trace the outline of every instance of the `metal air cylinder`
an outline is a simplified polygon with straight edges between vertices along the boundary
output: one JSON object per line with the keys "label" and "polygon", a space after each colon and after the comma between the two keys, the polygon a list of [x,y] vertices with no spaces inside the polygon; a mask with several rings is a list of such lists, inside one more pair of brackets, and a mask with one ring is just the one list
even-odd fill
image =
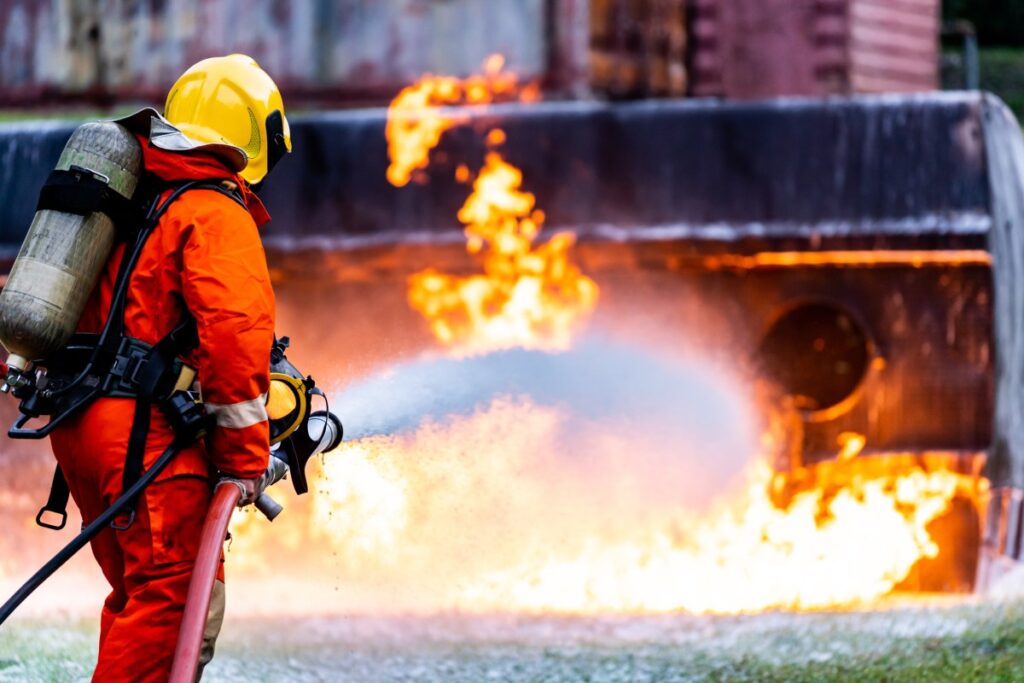
{"label": "metal air cylinder", "polygon": [[[99,277],[110,254],[115,238],[115,224],[105,213],[97,212],[84,216],[50,210],[41,210],[36,213],[7,281],[0,295],[0,341],[10,354],[7,363],[12,370],[24,371],[30,361],[43,358],[66,345],[76,328],[87,300]],[[72,134],[57,163],[57,170],[84,170],[105,181],[111,189],[128,199],[132,198],[142,170],[141,148],[133,135],[120,125],[110,122],[95,122],[82,125]]]}

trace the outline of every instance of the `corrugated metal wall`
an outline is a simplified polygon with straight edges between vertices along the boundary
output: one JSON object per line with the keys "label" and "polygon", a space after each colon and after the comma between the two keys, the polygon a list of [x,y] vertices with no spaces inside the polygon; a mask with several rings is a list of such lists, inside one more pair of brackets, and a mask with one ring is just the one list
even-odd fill
{"label": "corrugated metal wall", "polygon": [[938,35],[940,24],[940,6],[935,0],[850,0],[850,74],[852,89],[858,92],[914,91],[935,89],[938,85]]}
{"label": "corrugated metal wall", "polygon": [[0,0],[0,103],[33,103],[41,98],[160,99],[168,85],[191,63],[208,56],[233,52],[251,53],[277,80],[290,96],[325,100],[380,99],[427,71],[462,75],[477,71],[487,55],[497,51],[507,56],[509,66],[527,78],[543,80],[555,87],[571,87],[572,73],[583,71],[571,61],[581,51],[558,42],[578,40],[572,31],[550,25],[571,26],[584,5],[580,0],[345,0],[81,0]]}
{"label": "corrugated metal wall", "polygon": [[386,101],[396,90],[427,71],[463,75],[477,71],[487,54],[500,51],[525,79],[540,81],[551,95],[632,97],[698,95],[745,99],[777,96],[925,90],[937,87],[938,0],[173,0],[0,0],[0,107],[73,100],[86,101],[160,100],[167,86],[190,64],[203,57],[235,51],[252,54],[275,76],[291,101],[314,100],[330,104]]}
{"label": "corrugated metal wall", "polygon": [[783,95],[814,95],[920,91],[936,89],[938,81],[939,0],[690,0],[690,91],[696,95],[747,99]]}

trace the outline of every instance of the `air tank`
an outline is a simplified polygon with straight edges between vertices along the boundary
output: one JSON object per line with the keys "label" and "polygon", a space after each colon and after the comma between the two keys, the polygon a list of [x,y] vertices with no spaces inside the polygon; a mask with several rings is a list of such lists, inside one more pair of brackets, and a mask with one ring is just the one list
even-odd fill
{"label": "air tank", "polygon": [[[115,239],[115,224],[105,213],[97,212],[84,216],[50,210],[39,210],[35,215],[0,297],[0,341],[10,354],[6,363],[13,370],[23,372],[30,361],[43,358],[66,345],[77,326],[86,302],[98,279],[109,256]],[[142,167],[141,149],[134,136],[120,125],[110,122],[95,122],[82,125],[72,134],[57,163],[57,170],[81,169],[91,172],[125,198],[131,198],[138,183]]]}

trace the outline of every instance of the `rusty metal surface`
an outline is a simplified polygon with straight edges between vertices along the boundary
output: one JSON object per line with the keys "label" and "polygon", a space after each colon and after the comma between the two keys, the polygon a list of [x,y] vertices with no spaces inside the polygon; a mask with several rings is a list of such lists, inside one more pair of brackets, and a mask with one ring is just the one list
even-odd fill
{"label": "rusty metal surface", "polygon": [[590,47],[591,85],[596,91],[615,97],[640,96],[681,96],[687,93],[686,59],[687,49],[686,0],[590,0]]}
{"label": "rusty metal surface", "polygon": [[[0,105],[64,99],[161,101],[171,82],[194,61],[210,56],[239,51],[253,55],[277,80],[290,100],[313,99],[324,101],[387,97],[426,71],[464,75],[477,71],[487,55],[497,51],[507,56],[509,66],[527,78],[568,86],[577,67],[559,42],[576,40],[570,27],[584,9],[580,0],[505,0],[501,2],[412,0],[293,0],[132,1],[126,0],[0,0]],[[549,20],[566,23],[566,28],[549,31]],[[559,66],[556,74],[548,69],[552,60]]]}
{"label": "rusty metal surface", "polygon": [[782,95],[809,95],[928,91],[938,86],[939,0],[699,0],[690,0],[690,88],[693,95],[751,99]]}
{"label": "rusty metal surface", "polygon": [[74,102],[161,101],[169,84],[189,65],[204,57],[238,51],[252,54],[281,83],[288,101],[328,103],[381,102],[425,72],[465,75],[478,70],[486,55],[501,51],[523,79],[540,81],[551,94],[577,97],[595,94],[612,98],[693,94],[752,99],[773,96],[928,90],[937,84],[938,0],[504,0],[495,3],[478,0],[180,0],[0,0],[0,106]]}

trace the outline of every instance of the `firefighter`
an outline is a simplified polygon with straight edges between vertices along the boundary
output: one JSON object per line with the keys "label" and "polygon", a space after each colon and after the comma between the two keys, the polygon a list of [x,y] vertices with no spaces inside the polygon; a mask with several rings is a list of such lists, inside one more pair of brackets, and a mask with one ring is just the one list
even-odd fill
{"label": "firefighter", "polygon": [[[118,122],[136,133],[143,150],[145,176],[163,199],[185,180],[209,180],[210,184],[183,192],[160,218],[129,275],[123,333],[152,346],[192,315],[199,344],[183,353],[185,363],[196,370],[206,411],[213,422],[204,439],[182,450],[126,514],[92,540],[93,553],[111,589],[102,609],[96,681],[162,681],[168,677],[201,531],[216,478],[229,479],[244,489],[244,505],[255,499],[268,461],[269,443],[265,398],[269,382],[269,356],[274,340],[274,297],[258,229],[270,217],[254,190],[291,145],[280,92],[270,77],[249,56],[233,55],[202,60],[186,71],[168,92],[163,117],[148,109]],[[173,432],[163,413],[151,404],[133,398],[101,397],[52,432],[53,451],[86,524],[121,496],[130,468],[147,468],[172,441]],[[78,327],[80,332],[98,333],[108,316],[125,245],[115,247]],[[214,594],[201,663],[209,661],[223,615],[224,591],[220,581]],[[127,456],[134,443],[142,462],[133,466]]]}

